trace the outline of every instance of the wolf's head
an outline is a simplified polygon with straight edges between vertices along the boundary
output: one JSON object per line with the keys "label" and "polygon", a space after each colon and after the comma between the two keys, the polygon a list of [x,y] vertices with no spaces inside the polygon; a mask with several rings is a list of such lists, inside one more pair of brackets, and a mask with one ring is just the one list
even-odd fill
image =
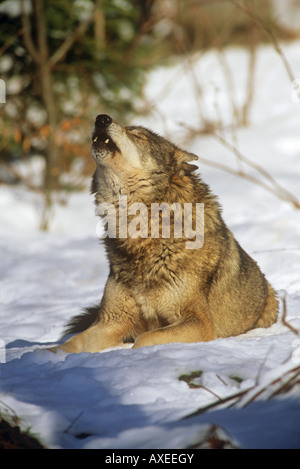
{"label": "wolf's head", "polygon": [[182,178],[198,167],[188,163],[199,158],[195,155],[184,151],[164,138],[141,126],[131,126],[123,127],[106,114],[97,115],[92,132],[92,141],[91,154],[97,165],[94,177],[94,192],[98,192],[100,187],[108,189],[119,193],[131,183],[133,192],[142,187],[147,191],[152,187],[160,188],[167,187],[173,180]]}

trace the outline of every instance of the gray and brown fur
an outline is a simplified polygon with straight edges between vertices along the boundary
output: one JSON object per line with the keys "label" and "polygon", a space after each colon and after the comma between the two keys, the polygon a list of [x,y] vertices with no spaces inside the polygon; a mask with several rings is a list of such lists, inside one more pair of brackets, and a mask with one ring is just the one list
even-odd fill
{"label": "gray and brown fur", "polygon": [[180,149],[168,141],[145,128],[136,126],[123,127],[105,115],[99,115],[96,120],[92,135],[92,155],[96,163],[96,169],[93,177],[92,191],[95,195],[96,205],[106,202],[113,203],[118,214],[119,194],[127,195],[128,204],[143,202],[148,208],[152,202],[181,203],[204,203],[204,245],[199,249],[186,249],[186,238],[158,238],[104,238],[110,270],[100,306],[90,308],[82,315],[75,318],[68,327],[67,334],[76,333],[58,348],[70,353],[95,352],[127,342],[133,342],[133,347],[148,346],[157,344],[208,341],[221,337],[236,336],[254,328],[271,326],[276,321],[278,305],[275,293],[255,262],[241,247],[222,219],[220,207],[214,195],[196,173],[197,166],[190,163],[196,156]]}

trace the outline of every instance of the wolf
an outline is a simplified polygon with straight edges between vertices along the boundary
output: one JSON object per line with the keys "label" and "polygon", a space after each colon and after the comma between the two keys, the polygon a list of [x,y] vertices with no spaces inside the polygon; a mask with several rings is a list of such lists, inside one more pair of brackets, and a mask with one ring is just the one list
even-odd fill
{"label": "wolf", "polygon": [[[198,159],[196,155],[181,149],[166,139],[141,126],[122,126],[107,115],[101,114],[96,117],[92,132],[91,154],[96,164],[91,190],[95,197],[96,208],[106,203],[113,206],[116,217],[116,236],[107,236],[103,239],[109,264],[109,273],[101,302],[98,306],[89,308],[69,323],[65,336],[72,335],[55,348],[70,353],[97,352],[131,342],[133,348],[171,343],[192,343],[239,335],[254,328],[267,328],[276,321],[278,309],[277,295],[254,260],[244,251],[223,220],[219,203],[216,197],[198,175],[198,165],[190,163]],[[181,204],[204,204],[203,241],[200,248],[192,249],[187,247],[188,235],[176,236],[174,228],[170,230],[170,236],[120,236],[120,196],[126,197],[128,205],[139,203],[150,210],[152,203]],[[161,228],[163,220],[161,215],[157,220]],[[133,219],[132,214],[127,220],[128,225]],[[195,212],[191,216],[195,227]],[[104,219],[103,210],[100,216]],[[150,216],[146,224],[150,224]]]}

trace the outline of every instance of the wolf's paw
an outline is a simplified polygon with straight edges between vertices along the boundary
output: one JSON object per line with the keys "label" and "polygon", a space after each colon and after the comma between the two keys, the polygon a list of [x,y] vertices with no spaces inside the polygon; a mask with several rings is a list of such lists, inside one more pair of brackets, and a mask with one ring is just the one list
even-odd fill
{"label": "wolf's paw", "polygon": [[73,352],[67,349],[70,347],[66,347],[65,343],[58,345],[50,347],[49,347],[43,350],[49,351],[56,354],[59,353],[63,352],[66,353],[71,353]]}

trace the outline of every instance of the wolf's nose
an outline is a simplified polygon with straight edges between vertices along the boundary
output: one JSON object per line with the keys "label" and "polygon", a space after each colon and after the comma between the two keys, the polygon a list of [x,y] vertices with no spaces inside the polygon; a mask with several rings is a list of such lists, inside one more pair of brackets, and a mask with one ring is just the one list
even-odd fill
{"label": "wolf's nose", "polygon": [[111,117],[105,114],[101,114],[96,117],[95,126],[98,127],[108,127],[112,122],[112,121]]}

